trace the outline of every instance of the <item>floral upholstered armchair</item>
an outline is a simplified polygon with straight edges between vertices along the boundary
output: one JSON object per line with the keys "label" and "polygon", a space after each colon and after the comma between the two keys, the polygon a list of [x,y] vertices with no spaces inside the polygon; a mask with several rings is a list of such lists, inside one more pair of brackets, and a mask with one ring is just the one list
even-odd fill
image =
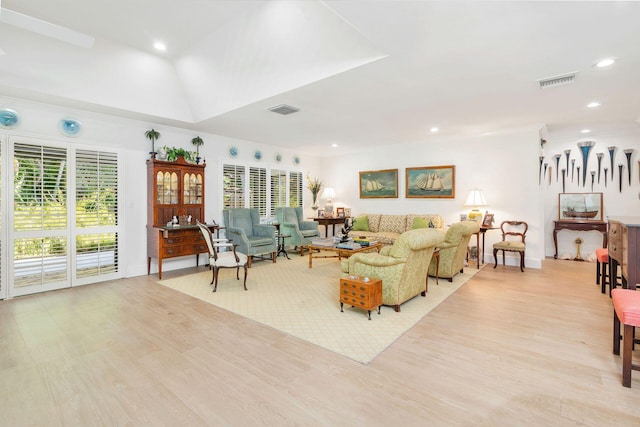
{"label": "floral upholstered armchair", "polygon": [[304,255],[304,249],[310,244],[312,239],[319,236],[318,223],[314,221],[304,221],[304,219],[302,207],[282,207],[276,209],[276,216],[277,220],[280,225],[280,233],[291,236],[284,239],[286,245],[293,245],[300,248],[300,255]]}
{"label": "floral upholstered armchair", "polygon": [[429,276],[436,276],[436,269],[437,269],[439,278],[447,278],[451,283],[454,276],[463,270],[467,249],[471,236],[479,231],[479,224],[475,221],[461,221],[450,226],[446,233],[444,241],[438,245],[439,251],[439,266],[437,268],[435,259],[432,259],[429,269]]}
{"label": "floral upholstered armchair", "polygon": [[258,208],[233,208],[223,210],[223,217],[226,229],[225,230],[226,237],[238,245],[238,252],[245,253],[248,257],[248,267],[251,268],[252,260],[255,255],[269,254],[274,264],[276,261],[277,241],[275,235],[276,228],[272,225],[266,225],[260,224],[260,216]]}
{"label": "floral upholstered armchair", "polygon": [[435,229],[423,228],[408,231],[400,234],[393,245],[383,247],[380,253],[355,253],[341,264],[343,275],[358,275],[382,280],[382,301],[384,305],[393,306],[396,312],[400,312],[400,304],[420,294],[426,296],[426,283],[428,267],[435,247],[439,245],[444,239],[445,232]]}

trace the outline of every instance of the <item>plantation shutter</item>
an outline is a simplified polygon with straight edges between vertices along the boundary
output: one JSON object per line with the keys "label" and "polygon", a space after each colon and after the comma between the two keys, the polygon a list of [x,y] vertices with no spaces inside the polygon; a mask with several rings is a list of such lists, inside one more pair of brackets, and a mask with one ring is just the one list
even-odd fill
{"label": "plantation shutter", "polygon": [[15,288],[67,280],[68,253],[67,228],[67,170],[66,166],[67,150],[62,148],[16,143],[14,147],[14,229],[16,236],[14,242],[13,279]]}
{"label": "plantation shutter", "polygon": [[277,207],[286,207],[286,177],[287,179],[286,171],[273,169],[275,170],[271,170],[271,216],[275,216],[275,212]]}
{"label": "plantation shutter", "polygon": [[296,207],[303,206],[302,196],[303,192],[302,172],[290,172],[289,176],[290,180],[289,186],[290,184],[289,195],[290,193],[289,202],[289,206]]}
{"label": "plantation shutter", "polygon": [[252,208],[258,208],[261,217],[266,217],[267,213],[267,191],[266,168],[250,167],[249,170],[249,188],[250,192],[249,207]]}
{"label": "plantation shutter", "polygon": [[244,207],[244,199],[245,201],[244,193],[245,167],[243,166],[224,164],[223,167],[223,208],[239,208]]}
{"label": "plantation shutter", "polygon": [[116,153],[81,150],[76,150],[76,277],[87,277],[113,273],[118,271],[118,234],[115,228],[118,224],[118,157]]}

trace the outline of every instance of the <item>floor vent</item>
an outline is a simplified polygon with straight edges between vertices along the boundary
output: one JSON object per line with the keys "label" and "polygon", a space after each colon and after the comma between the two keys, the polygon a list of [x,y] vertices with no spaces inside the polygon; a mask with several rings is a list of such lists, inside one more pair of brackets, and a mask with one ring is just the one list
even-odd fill
{"label": "floor vent", "polygon": [[276,113],[284,115],[286,115],[298,112],[300,110],[299,108],[284,104],[280,104],[282,105],[275,106],[268,109],[269,110]]}
{"label": "floor vent", "polygon": [[576,72],[566,74],[552,77],[538,80],[541,89],[565,85],[574,83],[576,78]]}

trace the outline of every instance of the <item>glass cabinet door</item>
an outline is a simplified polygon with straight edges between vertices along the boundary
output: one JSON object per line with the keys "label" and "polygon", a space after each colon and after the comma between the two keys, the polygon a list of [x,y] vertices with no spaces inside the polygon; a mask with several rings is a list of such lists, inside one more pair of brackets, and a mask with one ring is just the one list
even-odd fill
{"label": "glass cabinet door", "polygon": [[184,200],[184,204],[202,204],[202,175],[194,173],[185,173],[183,183]]}
{"label": "glass cabinet door", "polygon": [[158,171],[156,176],[157,204],[178,204],[178,176],[176,172],[162,171]]}

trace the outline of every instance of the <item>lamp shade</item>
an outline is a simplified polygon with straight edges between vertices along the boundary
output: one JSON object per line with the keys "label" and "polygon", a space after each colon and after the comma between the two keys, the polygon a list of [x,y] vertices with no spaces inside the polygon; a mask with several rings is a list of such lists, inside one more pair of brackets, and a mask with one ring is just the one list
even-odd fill
{"label": "lamp shade", "polygon": [[330,200],[336,197],[334,196],[336,195],[334,189],[330,187],[325,187],[325,188],[322,194],[322,198]]}
{"label": "lamp shade", "polygon": [[482,190],[478,189],[474,189],[469,192],[466,201],[464,205],[467,206],[479,207],[480,206],[486,206],[487,204],[483,194]]}

